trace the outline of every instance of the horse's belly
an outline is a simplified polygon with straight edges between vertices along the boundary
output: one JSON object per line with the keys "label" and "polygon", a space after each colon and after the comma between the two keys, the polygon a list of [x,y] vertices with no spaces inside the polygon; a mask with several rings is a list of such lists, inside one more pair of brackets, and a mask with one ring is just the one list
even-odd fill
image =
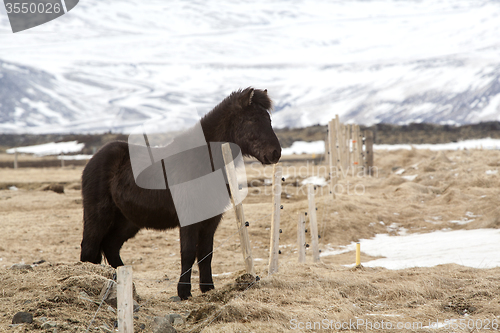
{"label": "horse's belly", "polygon": [[140,228],[149,228],[162,230],[175,228],[179,226],[179,222],[172,199],[168,190],[147,190],[141,189],[135,193],[127,192],[118,192],[118,194],[113,196],[115,201],[116,205],[125,218]]}

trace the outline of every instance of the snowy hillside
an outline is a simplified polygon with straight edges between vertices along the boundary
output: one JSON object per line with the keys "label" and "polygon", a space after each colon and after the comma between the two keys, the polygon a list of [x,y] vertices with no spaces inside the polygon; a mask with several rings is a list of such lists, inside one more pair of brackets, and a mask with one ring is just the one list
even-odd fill
{"label": "snowy hillside", "polygon": [[159,1],[117,0],[113,1],[81,0],[78,6],[61,18],[24,32],[11,34],[4,6],[0,8],[0,132],[35,132],[126,131],[149,118],[171,130],[191,125],[231,91],[248,86],[267,88],[275,102],[274,125],[295,127],[326,123],[335,114],[341,115],[341,121],[362,124],[424,122],[459,124],[500,119],[500,6],[497,1],[426,0],[422,1],[287,1],[283,0],[243,2],[225,1]]}

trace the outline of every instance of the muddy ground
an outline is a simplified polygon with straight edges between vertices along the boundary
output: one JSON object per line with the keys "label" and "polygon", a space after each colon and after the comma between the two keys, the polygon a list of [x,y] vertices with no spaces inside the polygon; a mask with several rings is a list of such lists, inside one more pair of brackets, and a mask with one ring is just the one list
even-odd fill
{"label": "muddy ground", "polygon": [[[279,273],[267,275],[271,204],[271,188],[266,180],[271,178],[271,169],[255,164],[247,165],[249,193],[244,206],[256,269],[261,280],[250,287],[237,279],[245,272],[233,211],[227,212],[216,234],[213,270],[216,289],[203,296],[196,285],[198,269],[193,267],[193,298],[179,303],[169,299],[176,294],[176,282],[180,273],[179,237],[177,229],[165,232],[144,230],[122,247],[122,257],[126,264],[132,265],[140,309],[135,315],[135,331],[152,332],[154,317],[173,313],[180,314],[184,319],[174,327],[180,332],[277,332],[298,331],[338,331],[335,325],[345,325],[340,331],[392,331],[378,326],[390,322],[397,332],[472,332],[479,323],[494,329],[500,321],[500,268],[477,269],[451,264],[427,268],[392,270],[381,268],[352,268],[355,259],[354,252],[321,257],[321,263],[312,263],[311,254],[307,248],[307,264],[297,263],[296,227],[298,215],[307,211],[306,189],[300,182],[312,175],[326,175],[326,167],[305,162],[282,162],[285,176],[280,240],[281,248]],[[105,332],[107,327],[112,327],[117,316],[106,303],[97,312],[100,292],[105,281],[113,276],[114,270],[107,266],[78,263],[82,230],[82,209],[80,187],[82,165],[62,168],[40,168],[0,169],[0,332],[54,331],[61,332],[85,332],[95,315],[89,332]],[[423,233],[444,229],[500,228],[500,210],[498,202],[500,191],[500,151],[475,151],[440,152],[414,151],[376,152],[375,157],[376,173],[371,177],[350,174],[340,182],[343,186],[334,200],[327,187],[317,186],[316,200],[320,250],[330,249],[381,233]],[[20,311],[30,312],[34,318],[33,323],[10,327],[14,314]],[[466,327],[431,329],[428,323],[454,318]],[[449,222],[466,219],[468,212],[473,212],[476,217],[471,223],[460,224]],[[320,322],[325,329],[297,329],[308,323]],[[63,194],[46,189],[49,184],[65,185]],[[8,269],[15,263],[31,264],[31,269]],[[358,320],[363,320],[366,325],[351,326]],[[44,322],[56,323],[54,327],[45,328]],[[396,329],[397,323],[407,324],[406,328]],[[362,253],[362,261],[373,259]],[[412,181],[403,177],[416,175]]]}

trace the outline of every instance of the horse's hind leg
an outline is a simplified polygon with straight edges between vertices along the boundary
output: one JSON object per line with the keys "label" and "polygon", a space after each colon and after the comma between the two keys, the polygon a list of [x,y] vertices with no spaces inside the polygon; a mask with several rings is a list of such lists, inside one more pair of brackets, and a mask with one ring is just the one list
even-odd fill
{"label": "horse's hind leg", "polygon": [[122,246],[127,240],[135,236],[140,229],[129,221],[121,214],[116,214],[118,215],[115,219],[112,226],[103,239],[101,243],[101,247],[108,262],[114,268],[124,265],[119,253]]}

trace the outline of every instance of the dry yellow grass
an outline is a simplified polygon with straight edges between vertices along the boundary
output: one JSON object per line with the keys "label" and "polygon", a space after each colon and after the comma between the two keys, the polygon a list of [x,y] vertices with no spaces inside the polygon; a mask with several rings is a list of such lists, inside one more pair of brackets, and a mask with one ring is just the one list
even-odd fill
{"label": "dry yellow grass", "polygon": [[[271,178],[271,168],[254,165],[248,167],[249,195],[244,202],[245,215],[250,222],[249,232],[256,269],[262,281],[245,291],[236,290],[234,283],[244,269],[233,212],[226,214],[216,235],[213,271],[217,290],[203,296],[195,285],[192,299],[178,304],[167,300],[176,294],[176,283],[180,270],[178,231],[161,232],[144,230],[123,246],[122,255],[125,262],[133,266],[136,286],[143,306],[137,314],[136,331],[141,323],[146,325],[145,331],[151,331],[151,316],[179,313],[189,318],[186,324],[176,327],[179,331],[230,332],[285,332],[291,330],[293,321],[301,322],[329,320],[335,323],[358,319],[373,322],[422,322],[425,327],[432,321],[450,319],[500,320],[500,269],[475,269],[454,265],[445,265],[429,268],[415,268],[395,271],[379,268],[350,269],[342,265],[353,263],[354,253],[323,257],[321,263],[297,264],[296,223],[298,213],[307,211],[306,193],[300,185],[302,180],[314,174],[326,175],[324,167],[283,162],[286,193],[283,198],[280,268],[278,274],[267,276],[267,266],[271,204],[270,186],[265,186],[266,180]],[[39,324],[8,328],[14,313],[24,310],[32,312],[38,318],[44,316],[59,323],[58,332],[84,331],[97,308],[94,303],[81,299],[81,290],[96,301],[99,276],[109,277],[109,270],[104,267],[78,263],[82,226],[81,194],[77,188],[82,168],[55,169],[0,169],[1,183],[15,182],[24,184],[18,191],[0,190],[0,197],[0,287],[0,309],[0,331],[19,332],[39,330]],[[486,171],[499,169],[500,151],[458,151],[445,154],[427,151],[400,151],[396,152],[377,152],[374,157],[379,172],[373,177],[350,177],[340,182],[349,193],[339,194],[334,201],[326,187],[316,189],[321,249],[343,245],[388,231],[387,226],[394,224],[391,233],[395,234],[404,227],[408,233],[428,232],[445,228],[455,229],[500,228],[498,201],[500,189],[499,175]],[[36,190],[45,182],[72,184],[61,194]],[[31,263],[41,259],[48,261],[27,272],[7,270],[12,264],[22,262]],[[110,325],[116,316],[105,307],[100,310],[96,320],[97,326],[105,322]],[[463,225],[449,222],[463,219],[468,211],[476,215],[473,222]],[[436,332],[428,327],[394,330],[400,332]],[[78,284],[67,285],[67,277],[78,277]],[[193,283],[198,282],[196,265],[193,269]],[[401,177],[417,175],[412,182]],[[371,331],[365,327],[360,327],[358,331]],[[453,330],[443,328],[437,331],[449,332]],[[356,186],[364,191],[355,193]],[[363,254],[363,261],[371,259]]]}

